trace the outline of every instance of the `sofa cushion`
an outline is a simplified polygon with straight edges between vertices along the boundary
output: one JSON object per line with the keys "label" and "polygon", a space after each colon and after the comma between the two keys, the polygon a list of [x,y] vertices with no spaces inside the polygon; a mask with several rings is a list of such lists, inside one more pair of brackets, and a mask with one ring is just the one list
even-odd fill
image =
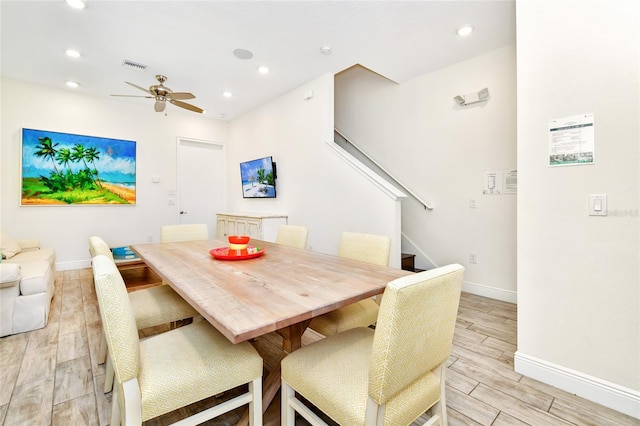
{"label": "sofa cushion", "polygon": [[29,295],[46,292],[53,272],[47,260],[39,260],[27,262],[21,264],[22,276],[20,283],[20,291],[21,295]]}
{"label": "sofa cushion", "polygon": [[21,248],[21,252],[40,249],[40,240],[36,239],[18,239],[20,240],[16,240],[16,241]]}
{"label": "sofa cushion", "polygon": [[20,245],[10,236],[3,231],[0,231],[0,252],[2,253],[2,257],[8,259],[14,256],[19,253],[20,253],[21,249]]}
{"label": "sofa cushion", "polygon": [[9,264],[5,263],[4,265],[0,265],[0,288],[12,287],[20,282],[21,274],[21,268],[19,264]]}
{"label": "sofa cushion", "polygon": [[28,262],[37,261],[47,261],[52,268],[55,264],[55,250],[52,248],[42,248],[38,250],[28,251],[21,251],[20,253],[9,259],[5,259],[4,263],[16,263],[23,264]]}

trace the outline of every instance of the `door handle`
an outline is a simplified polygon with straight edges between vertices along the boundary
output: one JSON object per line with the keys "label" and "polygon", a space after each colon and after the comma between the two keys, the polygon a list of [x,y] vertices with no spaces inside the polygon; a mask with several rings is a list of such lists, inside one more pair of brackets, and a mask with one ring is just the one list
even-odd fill
{"label": "door handle", "polygon": [[182,210],[178,213],[182,215],[184,214],[187,214],[187,211],[184,211]]}

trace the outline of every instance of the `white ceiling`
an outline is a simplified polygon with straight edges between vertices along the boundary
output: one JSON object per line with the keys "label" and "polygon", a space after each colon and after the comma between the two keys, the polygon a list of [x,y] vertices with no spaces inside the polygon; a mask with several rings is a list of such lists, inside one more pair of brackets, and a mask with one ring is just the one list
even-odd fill
{"label": "white ceiling", "polygon": [[[123,1],[88,0],[85,10],[71,9],[64,0],[34,1],[2,1],[0,5],[1,23],[1,76],[38,84],[104,97],[114,94],[141,95],[145,94],[123,82],[128,81],[146,88],[156,83],[155,74],[168,76],[166,85],[175,91],[192,92],[197,98],[186,102],[202,107],[211,118],[232,119],[326,72],[337,73],[355,64],[360,64],[398,83],[511,43],[515,43],[515,0],[483,1]],[[466,23],[476,27],[472,36],[462,39],[454,31]],[[147,65],[145,72],[122,67],[124,58]],[[153,99],[134,98],[112,98],[125,102],[146,103],[153,114]],[[252,59],[240,60],[232,54],[238,48],[250,50],[254,55]],[[81,59],[71,59],[64,54],[68,47],[81,51]],[[77,81],[81,86],[70,90],[63,84],[67,79]],[[257,67],[264,64],[272,70],[266,75],[258,74]],[[331,47],[332,55],[323,55],[319,50],[324,44]],[[195,114],[173,106],[167,106],[166,112],[182,111]],[[234,93],[228,100],[220,94],[226,89]]]}

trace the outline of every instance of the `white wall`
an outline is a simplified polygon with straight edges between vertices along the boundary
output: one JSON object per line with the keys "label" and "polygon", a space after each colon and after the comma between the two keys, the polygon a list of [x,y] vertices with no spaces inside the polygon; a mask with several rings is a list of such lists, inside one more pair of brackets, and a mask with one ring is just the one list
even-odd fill
{"label": "white wall", "polygon": [[[150,234],[154,241],[159,241],[160,225],[177,223],[176,206],[168,206],[168,191],[176,188],[176,137],[180,136],[225,143],[228,135],[228,124],[167,107],[167,115],[153,112],[151,103],[134,104],[105,97],[88,96],[65,90],[56,90],[2,78],[1,85],[1,119],[0,226],[15,238],[38,238],[42,245],[56,248],[58,269],[62,270],[90,266],[87,239],[94,234],[102,237],[112,246],[146,242]],[[58,206],[52,207],[20,206],[21,172],[21,131],[23,127],[60,132],[137,141],[137,202],[135,206]],[[160,176],[160,183],[152,183],[152,176]]]}
{"label": "white wall", "polygon": [[[518,350],[515,370],[640,418],[640,246],[639,242],[640,96],[640,3],[634,0],[597,0],[581,1],[517,1],[518,143],[519,194],[518,205]],[[595,126],[595,164],[569,167],[548,167],[548,120],[594,112]],[[587,215],[587,194],[608,194],[608,214],[605,218]]]}
{"label": "white wall", "polygon": [[[327,148],[326,141],[333,141],[334,75],[325,74],[231,122],[228,150],[229,162],[229,208],[235,212],[260,212],[283,213],[288,215],[290,224],[302,225],[309,228],[309,248],[315,251],[336,254],[340,236],[343,231],[365,232],[389,235],[393,241],[393,251],[390,264],[400,267],[400,229],[399,204],[374,186],[366,179]],[[242,199],[239,162],[271,155],[277,164],[277,199]],[[304,94],[313,91],[315,95],[313,99],[304,100]]]}
{"label": "white wall", "polygon": [[[456,262],[466,266],[464,287],[465,291],[514,302],[516,298],[516,195],[482,195],[484,170],[516,168],[516,145],[515,46],[511,45],[425,75],[399,85],[362,68],[353,68],[336,76],[336,127],[408,188],[434,207],[432,211],[425,210],[417,201],[407,200],[402,203],[402,232],[417,245],[437,267]],[[490,97],[488,102],[462,107],[454,102],[453,97],[480,90],[489,87]],[[477,264],[469,263],[469,253],[477,254]],[[469,208],[470,200],[475,200],[477,208]],[[416,259],[417,267],[423,266],[419,255]]]}

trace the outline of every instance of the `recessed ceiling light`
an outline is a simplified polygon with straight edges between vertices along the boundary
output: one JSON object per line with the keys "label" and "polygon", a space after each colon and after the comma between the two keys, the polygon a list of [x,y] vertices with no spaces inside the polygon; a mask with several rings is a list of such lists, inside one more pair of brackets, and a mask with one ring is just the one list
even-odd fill
{"label": "recessed ceiling light", "polygon": [[67,56],[74,58],[78,58],[81,56],[80,52],[77,51],[72,49],[67,49],[66,52]]}
{"label": "recessed ceiling light", "polygon": [[269,72],[269,68],[266,66],[259,66],[257,70],[258,70],[259,73],[263,74],[267,74]]}
{"label": "recessed ceiling light", "polygon": [[322,46],[321,46],[320,50],[323,55],[329,55],[332,53],[332,49],[330,46],[326,45]]}
{"label": "recessed ceiling light", "polygon": [[222,91],[222,95],[226,98],[231,98],[233,96],[232,92],[228,91],[224,91],[223,93]]}
{"label": "recessed ceiling light", "polygon": [[79,84],[77,82],[68,80],[70,81],[66,81],[66,85],[71,88],[75,88],[79,87]]}
{"label": "recessed ceiling light", "polygon": [[86,6],[86,4],[84,0],[66,0],[67,4],[72,7],[76,9],[84,9]]}
{"label": "recessed ceiling light", "polygon": [[223,113],[219,113],[217,116],[218,119],[223,119],[227,116]]}
{"label": "recessed ceiling light", "polygon": [[474,28],[473,26],[468,25],[466,26],[461,27],[456,31],[458,35],[462,37],[470,35],[473,32]]}

